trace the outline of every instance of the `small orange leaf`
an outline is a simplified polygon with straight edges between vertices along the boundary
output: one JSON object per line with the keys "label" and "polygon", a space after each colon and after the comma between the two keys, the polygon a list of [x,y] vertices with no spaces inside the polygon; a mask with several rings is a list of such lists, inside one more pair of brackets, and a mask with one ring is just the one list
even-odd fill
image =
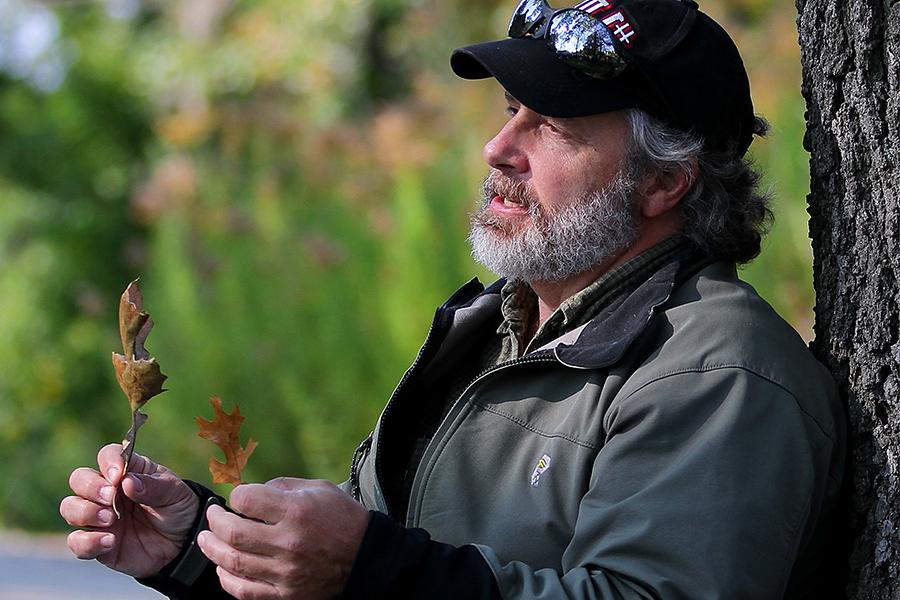
{"label": "small orange leaf", "polygon": [[221,406],[221,400],[218,396],[214,396],[209,400],[214,410],[214,419],[210,421],[196,416],[195,421],[199,428],[199,437],[209,440],[221,448],[225,456],[226,462],[222,463],[214,458],[209,460],[209,469],[215,483],[229,483],[236,485],[242,483],[241,472],[246,465],[248,459],[257,446],[257,441],[250,439],[245,448],[241,448],[238,433],[244,417],[240,415],[239,406],[236,404],[231,414],[224,412]]}

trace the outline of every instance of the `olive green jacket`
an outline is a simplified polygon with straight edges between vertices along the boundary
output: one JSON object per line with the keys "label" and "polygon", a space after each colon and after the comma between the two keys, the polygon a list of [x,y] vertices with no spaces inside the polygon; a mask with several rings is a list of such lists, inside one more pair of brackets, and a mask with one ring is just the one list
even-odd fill
{"label": "olive green jacket", "polygon": [[[404,525],[425,528],[438,542],[475,545],[489,564],[504,598],[691,599],[766,599],[811,597],[820,593],[822,557],[830,533],[833,508],[843,474],[845,438],[843,412],[831,377],[810,353],[802,339],[725,262],[707,263],[688,269],[675,260],[614,301],[591,321],[545,346],[478,375],[455,402],[426,449],[414,479]],[[351,479],[364,506],[390,514],[382,489],[384,470],[393,468],[392,457],[379,455],[384,443],[428,397],[429,382],[437,381],[477,345],[478,333],[497,326],[500,285],[486,289],[472,281],[440,308],[428,339],[379,420],[370,450],[356,457]],[[417,398],[402,398],[414,381]]]}

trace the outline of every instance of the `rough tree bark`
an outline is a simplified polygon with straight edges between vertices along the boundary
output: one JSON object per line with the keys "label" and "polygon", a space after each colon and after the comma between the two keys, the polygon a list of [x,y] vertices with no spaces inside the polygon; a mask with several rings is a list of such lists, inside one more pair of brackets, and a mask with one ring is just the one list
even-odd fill
{"label": "rough tree bark", "polygon": [[797,0],[803,68],[803,91],[807,104],[807,135],[804,143],[811,156],[810,233],[813,241],[815,284],[817,295],[814,352],[835,374],[848,404],[851,439],[852,497],[849,520],[852,533],[847,599],[900,599],[900,307],[900,215],[898,209],[900,186],[900,0]]}

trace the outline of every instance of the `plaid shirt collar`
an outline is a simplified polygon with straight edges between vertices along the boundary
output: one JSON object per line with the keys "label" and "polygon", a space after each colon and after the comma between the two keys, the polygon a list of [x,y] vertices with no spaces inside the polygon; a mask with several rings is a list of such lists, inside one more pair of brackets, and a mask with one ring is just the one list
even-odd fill
{"label": "plaid shirt collar", "polygon": [[669,238],[619,266],[603,274],[595,281],[563,302],[539,328],[526,347],[523,343],[529,326],[537,311],[537,296],[528,284],[519,280],[513,280],[506,283],[501,290],[501,313],[504,319],[497,331],[503,345],[497,363],[504,362],[521,356],[531,350],[537,348],[590,321],[605,306],[625,289],[649,277],[683,247],[685,243],[682,238],[676,236]]}

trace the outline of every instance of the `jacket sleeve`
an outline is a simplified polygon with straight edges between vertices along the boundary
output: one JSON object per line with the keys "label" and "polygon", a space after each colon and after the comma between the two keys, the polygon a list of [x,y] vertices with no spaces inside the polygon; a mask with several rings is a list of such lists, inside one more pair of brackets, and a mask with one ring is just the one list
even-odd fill
{"label": "jacket sleeve", "polygon": [[[433,541],[424,530],[404,528],[382,513],[371,511],[372,517],[342,595],[343,599],[401,599],[427,598],[431,600],[465,598],[473,600],[492,600],[500,598],[490,569],[475,546],[456,547]],[[136,580],[162,593],[172,600],[233,600],[232,596],[222,590],[213,563],[203,555],[196,543],[196,536],[206,528],[205,512],[211,502],[225,506],[224,500],[203,486],[190,481],[186,481],[201,500],[201,507],[184,547],[178,555],[155,576]]]}
{"label": "jacket sleeve", "polygon": [[782,598],[799,549],[808,542],[806,524],[818,516],[825,494],[838,485],[828,475],[834,449],[834,424],[815,422],[786,390],[760,376],[740,368],[722,367],[700,372],[676,373],[649,383],[611,406],[605,422],[606,439],[594,462],[589,488],[581,501],[572,539],[563,556],[563,573],[550,569],[535,570],[520,562],[503,562],[489,547],[478,546],[496,577],[503,599],[614,599],[663,598],[667,600]]}
{"label": "jacket sleeve", "polygon": [[372,517],[342,595],[343,600],[407,599],[450,600],[461,598],[476,600],[499,600],[500,596],[491,570],[478,549],[470,545],[458,547],[431,540],[427,532],[421,529],[407,529],[382,513],[370,510]]}

